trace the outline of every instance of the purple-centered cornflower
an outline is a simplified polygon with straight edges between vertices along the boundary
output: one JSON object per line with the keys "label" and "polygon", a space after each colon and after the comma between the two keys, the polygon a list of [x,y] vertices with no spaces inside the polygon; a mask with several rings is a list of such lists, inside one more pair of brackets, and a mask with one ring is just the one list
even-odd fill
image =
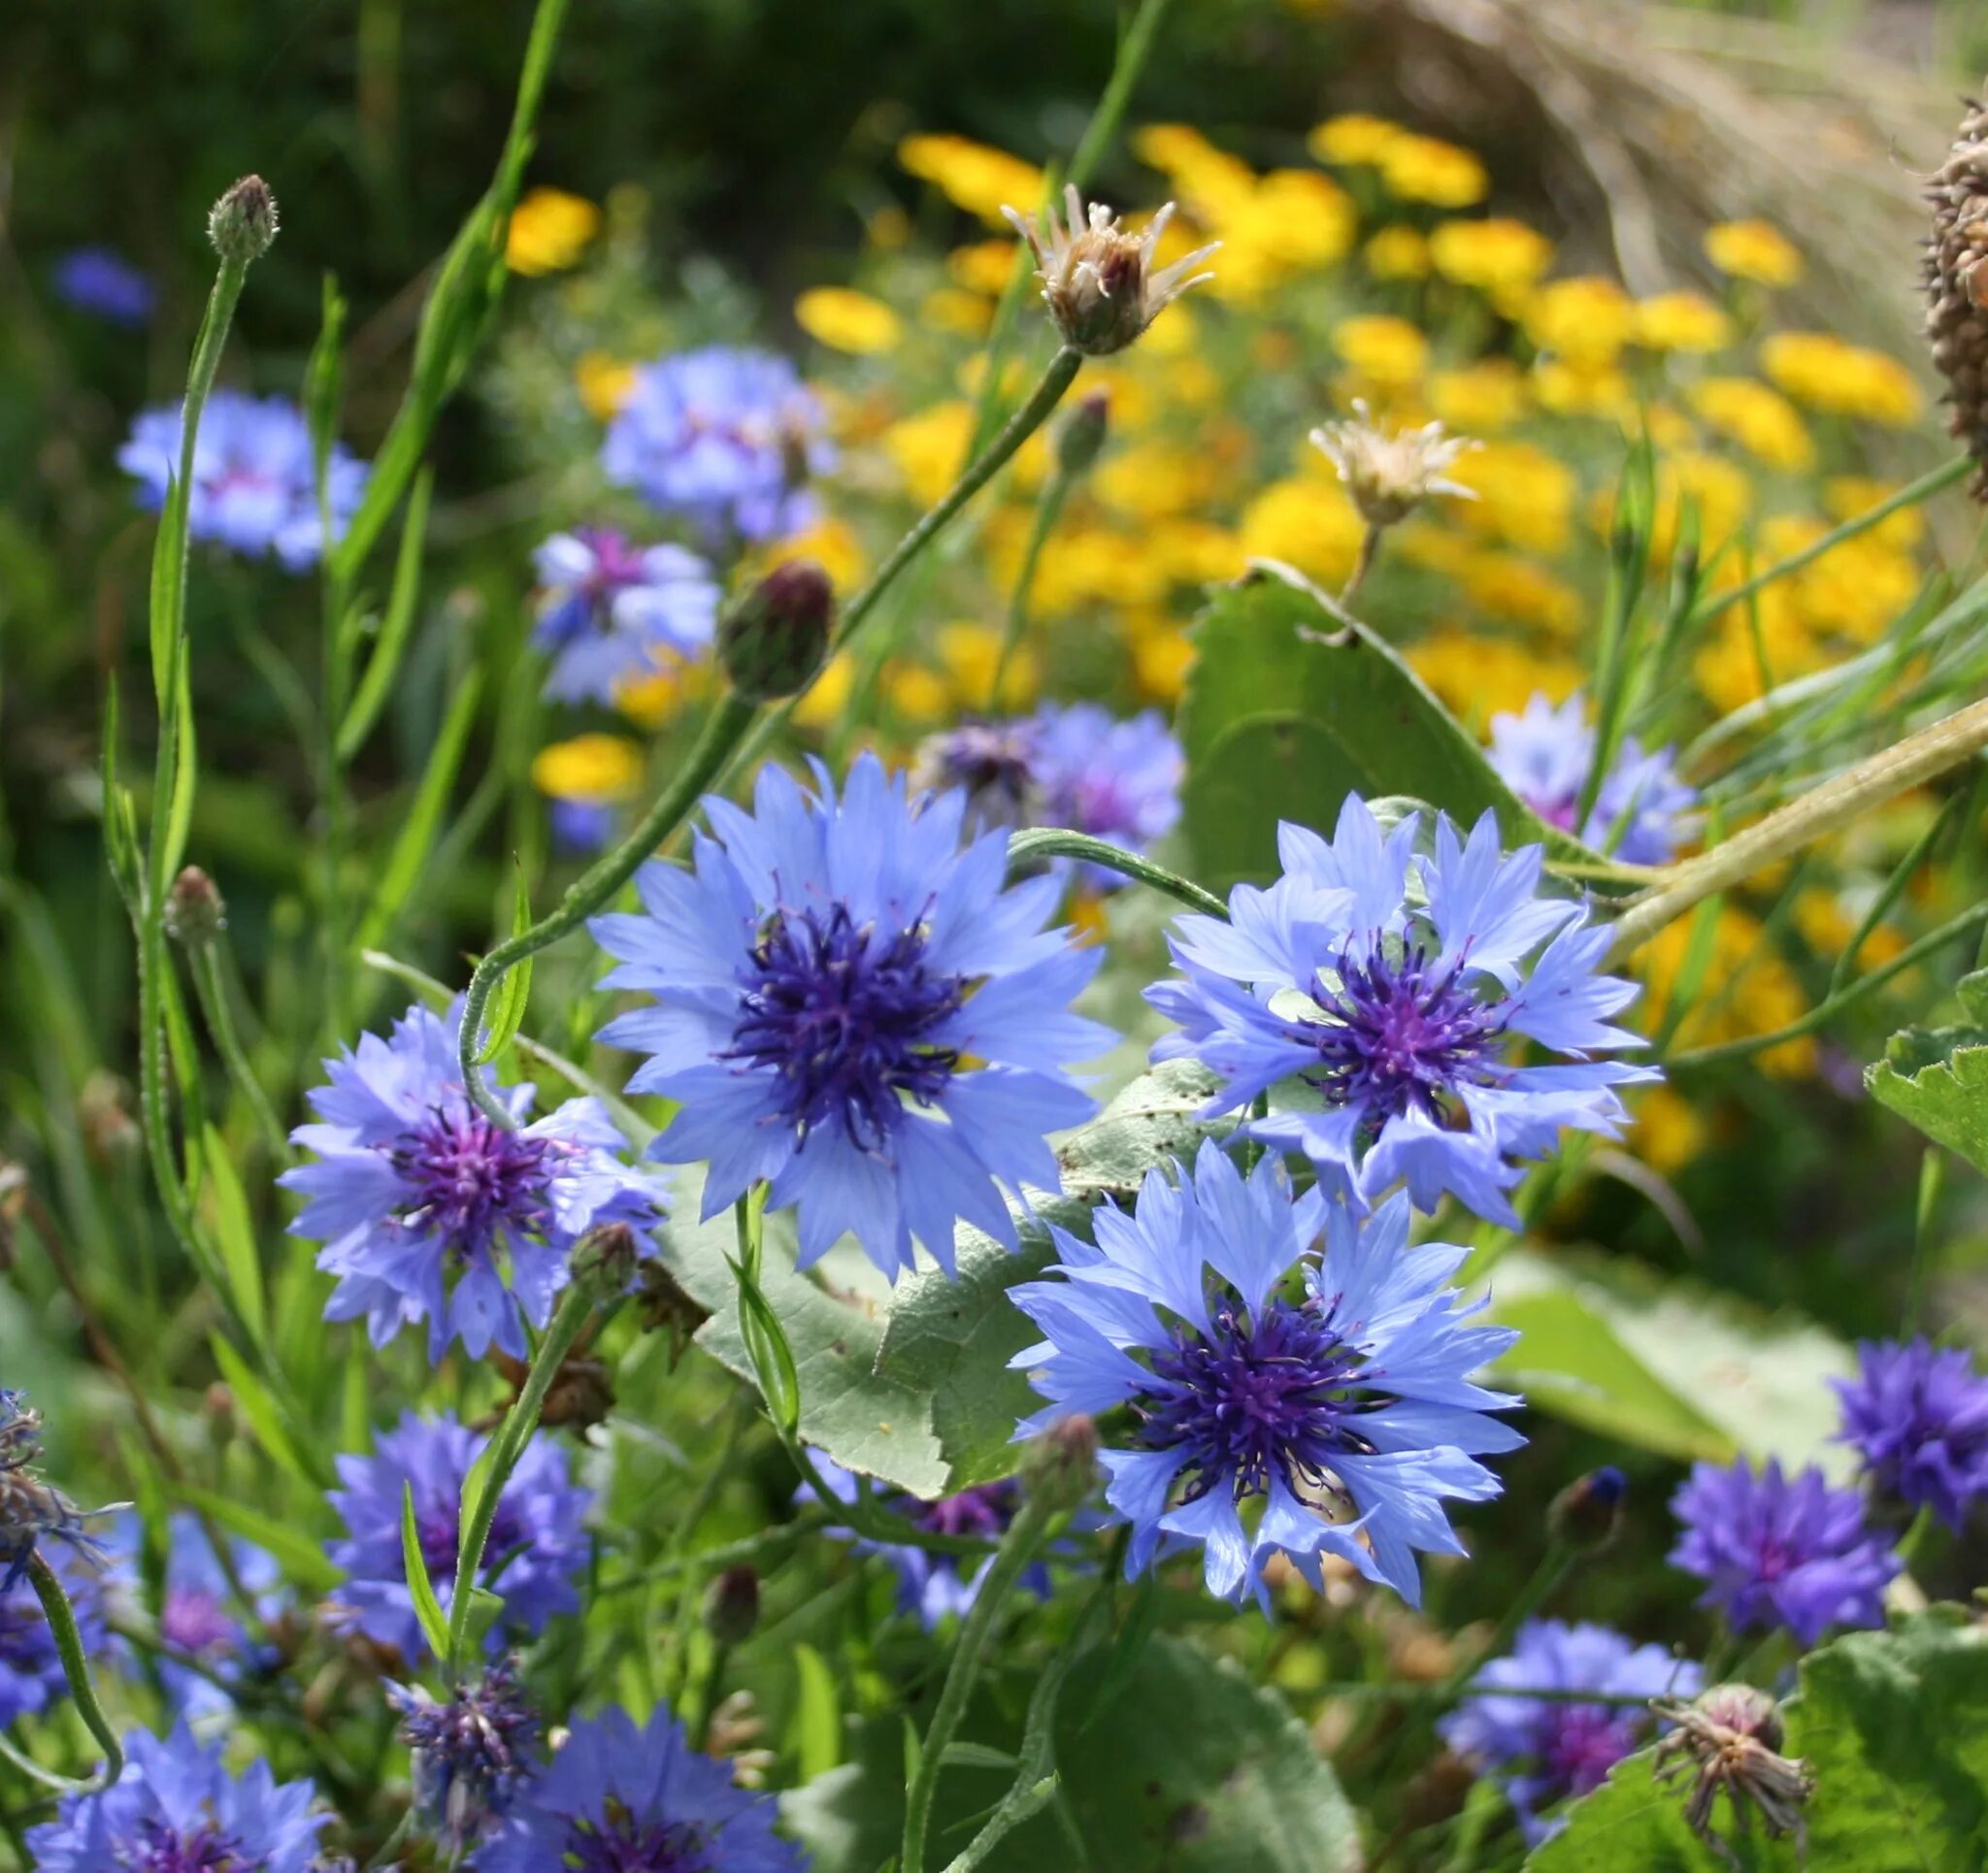
{"label": "purple-centered cornflower", "polygon": [[[215,389],[203,407],[187,509],[191,538],[215,542],[247,557],[276,556],[290,571],[301,571],[317,562],[323,543],[312,444],[306,418],[297,405],[280,397],[261,399],[230,389]],[[181,464],[182,411],[174,406],[141,412],[117,457],[120,468],[137,479],[140,505],[158,509]],[[327,466],[327,495],[334,540],[341,536],[363,492],[367,468],[335,443]]]}
{"label": "purple-centered cornflower", "polygon": [[1095,1246],[1052,1226],[1060,1277],[1016,1285],[1011,1297],[1046,1336],[1012,1360],[1049,1404],[1017,1429],[1025,1438],[1077,1412],[1097,1418],[1127,1405],[1138,1425],[1128,1448],[1100,1450],[1110,1507],[1132,1528],[1127,1575],[1148,1566],[1165,1538],[1204,1544],[1206,1585],[1223,1598],[1253,1592],[1268,1610],[1265,1563],[1280,1552],[1318,1586],[1323,1554],[1332,1553],[1418,1604],[1420,1586],[1415,1551],[1465,1553],[1447,1521],[1444,1499],[1482,1500],[1501,1493],[1498,1478],[1474,1457],[1517,1448],[1524,1438],[1490,1413],[1516,1405],[1515,1396],[1484,1389],[1470,1376],[1517,1340],[1511,1331],[1474,1325],[1451,1280],[1468,1251],[1443,1244],[1408,1247],[1409,1204],[1398,1196],[1363,1223],[1315,1188],[1295,1199],[1279,1160],[1268,1155],[1246,1178],[1211,1139],[1176,1185],[1149,1171],[1131,1215],[1110,1204],[1095,1212]]}
{"label": "purple-centered cornflower", "polygon": [[637,371],[632,388],[611,423],[602,448],[602,465],[611,481],[635,488],[660,512],[687,517],[717,544],[733,537],[749,542],[789,534],[812,522],[816,510],[806,481],[833,467],[834,452],[821,438],[823,415],[818,402],[784,357],[755,349],[712,345],[663,358]]}
{"label": "purple-centered cornflower", "polygon": [[1948,1527],[1958,1530],[1971,1504],[1988,1495],[1988,1382],[1976,1370],[1971,1354],[1960,1348],[1939,1349],[1921,1336],[1908,1343],[1860,1343],[1858,1377],[1832,1382],[1841,1400],[1843,1429],[1839,1437],[1857,1449],[1871,1477],[1885,1494],[1910,1507],[1931,1506]]}
{"label": "purple-centered cornflower", "polygon": [[[23,1578],[0,1589],[0,1729],[9,1728],[22,1717],[39,1715],[67,1694],[67,1681],[43,1606],[31,1583]],[[85,1654],[93,1658],[107,1647],[105,1573],[93,1561],[70,1548],[50,1548],[46,1557],[70,1600]]]}
{"label": "purple-centered cornflower", "polygon": [[1594,760],[1597,737],[1577,692],[1556,709],[1542,693],[1535,693],[1521,714],[1500,713],[1491,717],[1490,764],[1516,795],[1545,822],[1631,864],[1655,866],[1669,863],[1689,830],[1688,814],[1698,801],[1698,792],[1677,778],[1671,748],[1645,753],[1635,737],[1623,738],[1583,826],[1576,828],[1580,800]]}
{"label": "purple-centered cornflower", "polygon": [[1110,1046],[1110,1032],[1068,1011],[1100,961],[1048,924],[1061,891],[1046,875],[1004,886],[1007,833],[991,830],[961,846],[962,794],[915,797],[865,753],[839,795],[820,768],[812,796],[778,766],[762,769],[750,813],[713,796],[704,803],[712,833],[696,837],[690,869],[651,864],[639,875],[643,913],[602,915],[589,928],[619,966],[603,985],[649,992],[657,1003],[614,1019],[600,1038],[651,1056],[628,1082],[633,1092],[670,1097],[680,1108],[649,1152],[666,1163],[709,1162],[703,1215],[716,1216],[760,1178],[769,1180],[772,1206],[796,1208],[804,1267],[848,1232],[891,1279],[914,1266],[914,1237],[950,1272],[955,1226],[962,1218],[1012,1248],[1017,1236],[999,1186],[1061,1187],[1044,1133],[1081,1121],[1096,1108],[1064,1068]]}
{"label": "purple-centered cornflower", "polygon": [[[328,1320],[366,1318],[372,1342],[381,1346],[405,1326],[428,1321],[430,1360],[439,1362],[452,1337],[479,1360],[494,1345],[516,1359],[528,1356],[522,1322],[543,1328],[570,1275],[570,1255],[580,1236],[602,1224],[627,1223],[645,1247],[662,1202],[655,1179],[618,1159],[628,1145],[598,1100],[578,1098],[515,1132],[494,1126],[470,1101],[457,1065],[456,1009],[447,1023],[417,1005],[396,1023],[388,1038],[363,1035],[356,1049],[324,1064],[329,1083],[308,1095],[318,1121],[296,1128],[291,1140],[317,1157],[283,1173],[279,1182],[307,1199],[289,1232],[324,1243],[316,1265],[341,1277],[325,1308]],[[535,1089],[525,1084],[498,1092],[520,1122],[530,1110]]]}
{"label": "purple-centered cornflower", "polygon": [[[233,1707],[226,1686],[273,1661],[269,1649],[258,1645],[244,1627],[233,1585],[197,1515],[180,1511],[168,1519],[156,1628],[160,1640],[194,1663],[160,1659],[159,1675],[173,1713],[196,1720]],[[283,1603],[282,1571],[274,1557],[254,1543],[237,1539],[229,1543],[229,1562],[264,1623],[280,1617]],[[119,1520],[116,1538],[120,1555],[135,1570],[141,1558],[145,1531],[140,1517],[129,1513]]]}
{"label": "purple-centered cornflower", "polygon": [[[883,1544],[838,1527],[826,1532],[850,1540],[858,1551],[887,1560],[899,1578],[899,1612],[916,1615],[927,1631],[935,1629],[947,1616],[962,1617],[974,1604],[992,1561],[937,1552],[911,1544]],[[1022,1503],[1019,1484],[1011,1478],[973,1487],[932,1501],[900,1493],[880,1492],[876,1498],[879,1506],[924,1531],[999,1542]],[[848,1469],[816,1453],[814,1464],[836,1500],[849,1502],[857,1499],[857,1479]],[[1021,1575],[1020,1586],[1046,1600],[1052,1588],[1046,1565],[1038,1561]],[[799,1499],[813,1499],[813,1489],[804,1486]]]}
{"label": "purple-centered cornflower", "polygon": [[[1288,822],[1278,832],[1284,873],[1267,890],[1240,884],[1230,895],[1231,921],[1193,913],[1178,917],[1169,942],[1181,975],[1149,988],[1146,999],[1181,1028],[1153,1047],[1155,1060],[1194,1057],[1227,1082],[1209,1114],[1230,1110],[1286,1080],[1306,1083],[1305,1101],[1244,1127],[1248,1136],[1309,1157],[1323,1186],[1364,1208],[1400,1181],[1424,1212],[1448,1192],[1488,1220],[1517,1227],[1508,1192],[1522,1176],[1518,1161],[1547,1156],[1565,1127],[1615,1136],[1627,1116],[1615,1087],[1658,1077],[1654,1069],[1596,1057],[1641,1042],[1607,1019],[1635,998],[1635,985],[1601,971],[1611,935],[1575,903],[1538,896],[1543,853],[1537,845],[1501,857],[1496,820],[1487,811],[1463,843],[1445,816],[1437,818],[1433,856],[1415,856],[1415,814],[1385,835],[1359,797],[1347,797],[1332,842]],[[1546,1065],[1516,1065],[1511,1056],[1527,1041],[1569,1058]]]}
{"label": "purple-centered cornflower", "polygon": [[147,1732],[126,1733],[127,1761],[117,1782],[106,1791],[63,1796],[56,1820],[29,1831],[25,1840],[39,1873],[306,1873],[314,1866],[317,1837],[330,1816],[316,1807],[316,1791],[309,1781],[278,1785],[266,1761],[255,1761],[237,1779],[222,1765],[223,1739],[204,1749],[183,1723],[163,1740]]}
{"label": "purple-centered cornflower", "polygon": [[[1181,746],[1158,711],[1149,709],[1122,721],[1096,705],[1044,706],[1033,719],[1042,823],[1080,832],[1143,855],[1178,822],[1185,763]],[[1106,867],[1085,863],[1080,871],[1092,890],[1109,891],[1122,887],[1127,880]]]}
{"label": "purple-centered cornflower", "polygon": [[775,1835],[776,1802],[735,1788],[728,1767],[691,1747],[681,1725],[660,1708],[641,1729],[618,1708],[595,1720],[579,1720],[541,1776],[518,1793],[501,1833],[478,1850],[469,1864],[479,1873],[543,1873],[557,1867],[576,1873],[805,1873],[807,1859],[799,1849]]}
{"label": "purple-centered cornflower", "polygon": [[967,827],[974,833],[991,829],[1018,830],[1041,822],[1041,792],[1037,771],[1038,738],[1033,720],[971,721],[931,734],[919,742],[909,773],[914,794],[960,790],[967,803]]}
{"label": "purple-centered cornflower", "polygon": [[1672,1500],[1684,1530],[1669,1558],[1672,1564],[1707,1582],[1698,1604],[1721,1611],[1736,1630],[1785,1627],[1806,1647],[1831,1627],[1876,1627],[1884,1625],[1883,1590],[1904,1564],[1885,1537],[1865,1527],[1860,1498],[1854,1491],[1832,1489],[1814,1464],[1787,1477],[1776,1459],[1759,1470],[1743,1459],[1727,1467],[1699,1462]]}
{"label": "purple-centered cornflower", "polygon": [[[448,1606],[456,1568],[462,1481],[489,1441],[448,1414],[438,1418],[408,1412],[396,1427],[381,1435],[373,1456],[340,1455],[335,1463],[344,1488],[327,1496],[346,1524],[347,1537],[326,1544],[329,1557],[348,1576],[333,1597],[332,1625],[396,1650],[412,1664],[428,1656],[405,1570],[402,1531],[403,1492],[411,1486],[420,1551],[439,1600]],[[535,1637],[553,1617],[580,1607],[574,1580],[586,1563],[588,1542],[582,1524],[592,1500],[591,1492],[570,1484],[566,1455],[548,1433],[532,1436],[498,1501],[478,1581],[501,1596],[504,1611],[487,1637],[490,1653],[501,1651],[506,1632]]]}
{"label": "purple-centered cornflower", "polygon": [[457,1852],[493,1833],[518,1790],[532,1775],[540,1727],[517,1681],[514,1661],[502,1660],[479,1678],[456,1685],[447,1700],[438,1700],[420,1686],[387,1685],[386,1698],[403,1715],[398,1736],[410,1748],[415,1807],[445,1848]]}
{"label": "purple-centered cornflower", "polygon": [[1638,1645],[1604,1626],[1535,1620],[1519,1627],[1510,1655],[1487,1662],[1472,1680],[1472,1695],[1438,1725],[1447,1746],[1497,1777],[1510,1801],[1529,1845],[1538,1846],[1563,1824],[1543,1819],[1539,1811],[1565,1797],[1583,1794],[1600,1786],[1610,1768],[1640,1746],[1654,1727],[1650,1712],[1640,1705],[1554,1701],[1510,1693],[1526,1691],[1591,1691],[1624,1697],[1695,1696],[1703,1678],[1697,1664],[1675,1659],[1658,1645]]}
{"label": "purple-centered cornflower", "polygon": [[126,329],[142,328],[149,321],[157,292],[149,278],[109,246],[91,246],[75,248],[58,259],[51,275],[56,295],[69,306]]}
{"label": "purple-centered cornflower", "polygon": [[535,552],[534,561],[542,589],[533,642],[552,659],[544,693],[554,701],[613,703],[622,683],[656,674],[673,658],[692,659],[710,646],[715,626],[720,592],[706,562],[675,544],[635,545],[619,533],[600,528],[580,528],[549,537]]}

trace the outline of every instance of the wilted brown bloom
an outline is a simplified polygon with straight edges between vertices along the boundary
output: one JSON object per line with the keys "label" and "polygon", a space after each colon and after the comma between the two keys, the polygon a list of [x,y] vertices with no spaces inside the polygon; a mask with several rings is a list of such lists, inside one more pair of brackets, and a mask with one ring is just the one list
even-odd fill
{"label": "wilted brown bloom", "polygon": [[1002,211],[1029,246],[1036,260],[1044,297],[1068,345],[1087,355],[1107,355],[1130,345],[1173,300],[1213,274],[1191,271],[1221,244],[1209,244],[1156,273],[1152,265],[1157,245],[1175,211],[1172,202],[1162,207],[1140,235],[1126,233],[1107,205],[1085,205],[1074,184],[1065,190],[1066,226],[1047,211],[1041,231],[1011,206]]}
{"label": "wilted brown bloom", "polygon": [[1932,206],[1933,233],[1927,244],[1925,285],[1928,303],[1926,329],[1935,362],[1947,379],[1951,431],[1982,466],[1971,487],[1976,500],[1988,501],[1988,273],[1982,270],[1988,255],[1988,112],[1971,100],[1948,157],[1926,189]]}
{"label": "wilted brown bloom", "polygon": [[1736,1870],[1741,1863],[1730,1846],[1714,1832],[1710,1822],[1717,1796],[1724,1790],[1742,1833],[1757,1810],[1771,1837],[1793,1833],[1799,1853],[1806,1855],[1806,1839],[1803,1808],[1815,1791],[1815,1781],[1805,1762],[1778,1755],[1784,1733],[1773,1698],[1744,1684],[1727,1684],[1709,1690],[1691,1702],[1662,1698],[1652,1700],[1653,1711],[1676,1726],[1660,1739],[1654,1755],[1655,1777],[1661,1784],[1685,1773],[1693,1777],[1684,1814],[1694,1832]]}

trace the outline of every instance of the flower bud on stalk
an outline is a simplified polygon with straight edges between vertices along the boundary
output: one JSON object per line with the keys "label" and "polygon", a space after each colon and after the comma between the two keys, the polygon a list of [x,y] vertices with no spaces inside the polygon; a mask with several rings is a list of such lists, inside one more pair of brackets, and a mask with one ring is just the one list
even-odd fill
{"label": "flower bud on stalk", "polygon": [[1058,472],[1067,478],[1075,479],[1086,474],[1096,461],[1108,437],[1110,399],[1108,392],[1099,389],[1080,399],[1057,431],[1055,444],[1055,459]]}
{"label": "flower bud on stalk", "polygon": [[1582,1553],[1596,1553],[1612,1543],[1619,1530],[1628,1481],[1621,1470],[1611,1465],[1604,1465],[1579,1478],[1557,1495],[1548,1508],[1547,1522],[1550,1539]]}
{"label": "flower bud on stalk", "polygon": [[168,934],[190,948],[212,941],[226,925],[225,905],[212,878],[200,867],[189,865],[182,870],[168,891],[163,920]]}
{"label": "flower bud on stalk", "polygon": [[223,260],[247,267],[269,249],[279,231],[279,210],[271,190],[259,176],[251,175],[240,179],[220,197],[210,213],[208,230],[213,245]]}
{"label": "flower bud on stalk", "polygon": [[726,675],[741,697],[757,704],[798,695],[813,679],[826,658],[833,618],[833,589],[826,572],[812,560],[795,559],[776,567],[728,610],[718,625],[717,655]]}
{"label": "flower bud on stalk", "polygon": [[711,1581],[704,1599],[703,1620],[707,1631],[719,1646],[737,1647],[751,1637],[759,1619],[759,1580],[756,1571],[748,1564],[742,1563],[725,1569]]}
{"label": "flower bud on stalk", "polygon": [[1019,1472],[1025,1495],[1055,1512],[1077,1509],[1087,1499],[1096,1484],[1098,1438],[1094,1422],[1090,1417],[1079,1414],[1063,1418],[1034,1437],[1023,1447]]}
{"label": "flower bud on stalk", "polygon": [[1953,406],[1949,429],[1982,467],[1970,488],[1976,501],[1988,501],[1988,272],[1982,269],[1988,258],[1988,111],[1971,99],[1948,156],[1926,189],[1934,222],[1924,263],[1924,286],[1927,302],[1926,331],[1935,363],[1949,382],[1947,401]]}
{"label": "flower bud on stalk", "polygon": [[627,1223],[615,1222],[593,1229],[575,1245],[571,1265],[574,1282],[586,1288],[595,1303],[609,1303],[626,1294],[635,1278],[640,1259],[635,1234]]}
{"label": "flower bud on stalk", "polygon": [[1356,508],[1371,527],[1385,529],[1401,521],[1432,495],[1442,494],[1474,500],[1474,491],[1443,475],[1463,453],[1479,446],[1474,440],[1448,435],[1437,421],[1412,430],[1390,433],[1377,426],[1365,401],[1355,399],[1352,419],[1323,425],[1311,431],[1309,440],[1335,466]]}

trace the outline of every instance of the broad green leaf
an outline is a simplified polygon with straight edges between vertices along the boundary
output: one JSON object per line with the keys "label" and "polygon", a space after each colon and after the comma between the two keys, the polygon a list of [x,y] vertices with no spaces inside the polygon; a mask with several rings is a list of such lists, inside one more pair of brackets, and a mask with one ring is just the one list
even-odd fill
{"label": "broad green leaf", "polygon": [[293,1523],[262,1514],[234,1497],[187,1486],[175,1486],[174,1493],[182,1499],[205,1512],[215,1523],[270,1553],[278,1561],[285,1577],[303,1592],[320,1597],[332,1592],[343,1576],[316,1540]]}
{"label": "broad green leaf", "polygon": [[301,1481],[315,1485],[311,1470],[298,1451],[279,1405],[262,1382],[224,1335],[217,1331],[209,1335],[212,1353],[237,1406],[259,1445],[283,1469]]}
{"label": "broad green leaf", "polygon": [[1182,818],[1197,881],[1219,893],[1239,881],[1266,881],[1277,873],[1276,822],[1287,818],[1329,832],[1345,795],[1413,797],[1469,823],[1494,809],[1508,844],[1542,839],[1555,856],[1598,865],[1600,857],[1539,819],[1491,769],[1478,745],[1390,646],[1361,626],[1343,629],[1304,585],[1261,569],[1217,594],[1193,628],[1196,655],[1177,724],[1189,766]]}
{"label": "broad green leaf", "polygon": [[797,1642],[791,1650],[798,1683],[793,1713],[787,1729],[786,1750],[794,1758],[799,1779],[809,1783],[834,1769],[843,1758],[844,1738],[840,1695],[833,1672],[815,1647]]}
{"label": "broad green leaf", "polygon": [[416,1618],[433,1656],[439,1660],[450,1658],[448,1624],[434,1590],[420,1543],[412,1485],[404,1481],[401,1519],[401,1534],[404,1567]]}
{"label": "broad green leaf", "polygon": [[1885,1060],[1866,1068],[1866,1085],[1871,1094],[1938,1143],[1961,1155],[1978,1170],[1988,1171],[1988,970],[1967,976],[1958,987],[1965,1022],[1938,1029],[1908,1028],[1892,1036]]}
{"label": "broad green leaf", "polygon": [[253,1223],[245,1194],[220,1134],[211,1123],[203,1128],[203,1160],[210,1195],[210,1212],[224,1270],[236,1306],[259,1347],[267,1341],[267,1309],[263,1278]]}
{"label": "broad green leaf", "polygon": [[[533,969],[533,960],[529,956],[504,973],[487,1009],[487,1038],[476,1058],[477,1065],[485,1065],[497,1059],[520,1030],[528,1003]],[[516,936],[528,930],[533,922],[525,878],[520,868],[515,880],[512,936]]]}

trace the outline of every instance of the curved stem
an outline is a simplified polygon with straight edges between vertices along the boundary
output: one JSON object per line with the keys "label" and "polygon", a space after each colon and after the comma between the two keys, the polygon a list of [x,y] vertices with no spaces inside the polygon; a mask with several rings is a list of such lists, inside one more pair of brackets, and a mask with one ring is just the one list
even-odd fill
{"label": "curved stem", "polygon": [[1034,828],[1014,835],[1008,845],[1011,872],[1040,859],[1065,857],[1095,863],[1159,890],[1195,910],[1228,921],[1229,913],[1226,904],[1194,882],[1136,853],[1092,837],[1061,828]]}
{"label": "curved stem", "polygon": [[36,1552],[28,1558],[27,1572],[47,1618],[78,1714],[106,1755],[98,1776],[80,1786],[92,1791],[107,1788],[118,1781],[125,1760],[121,1743],[98,1700],[73,1610],[61,1584],[46,1558]]}

